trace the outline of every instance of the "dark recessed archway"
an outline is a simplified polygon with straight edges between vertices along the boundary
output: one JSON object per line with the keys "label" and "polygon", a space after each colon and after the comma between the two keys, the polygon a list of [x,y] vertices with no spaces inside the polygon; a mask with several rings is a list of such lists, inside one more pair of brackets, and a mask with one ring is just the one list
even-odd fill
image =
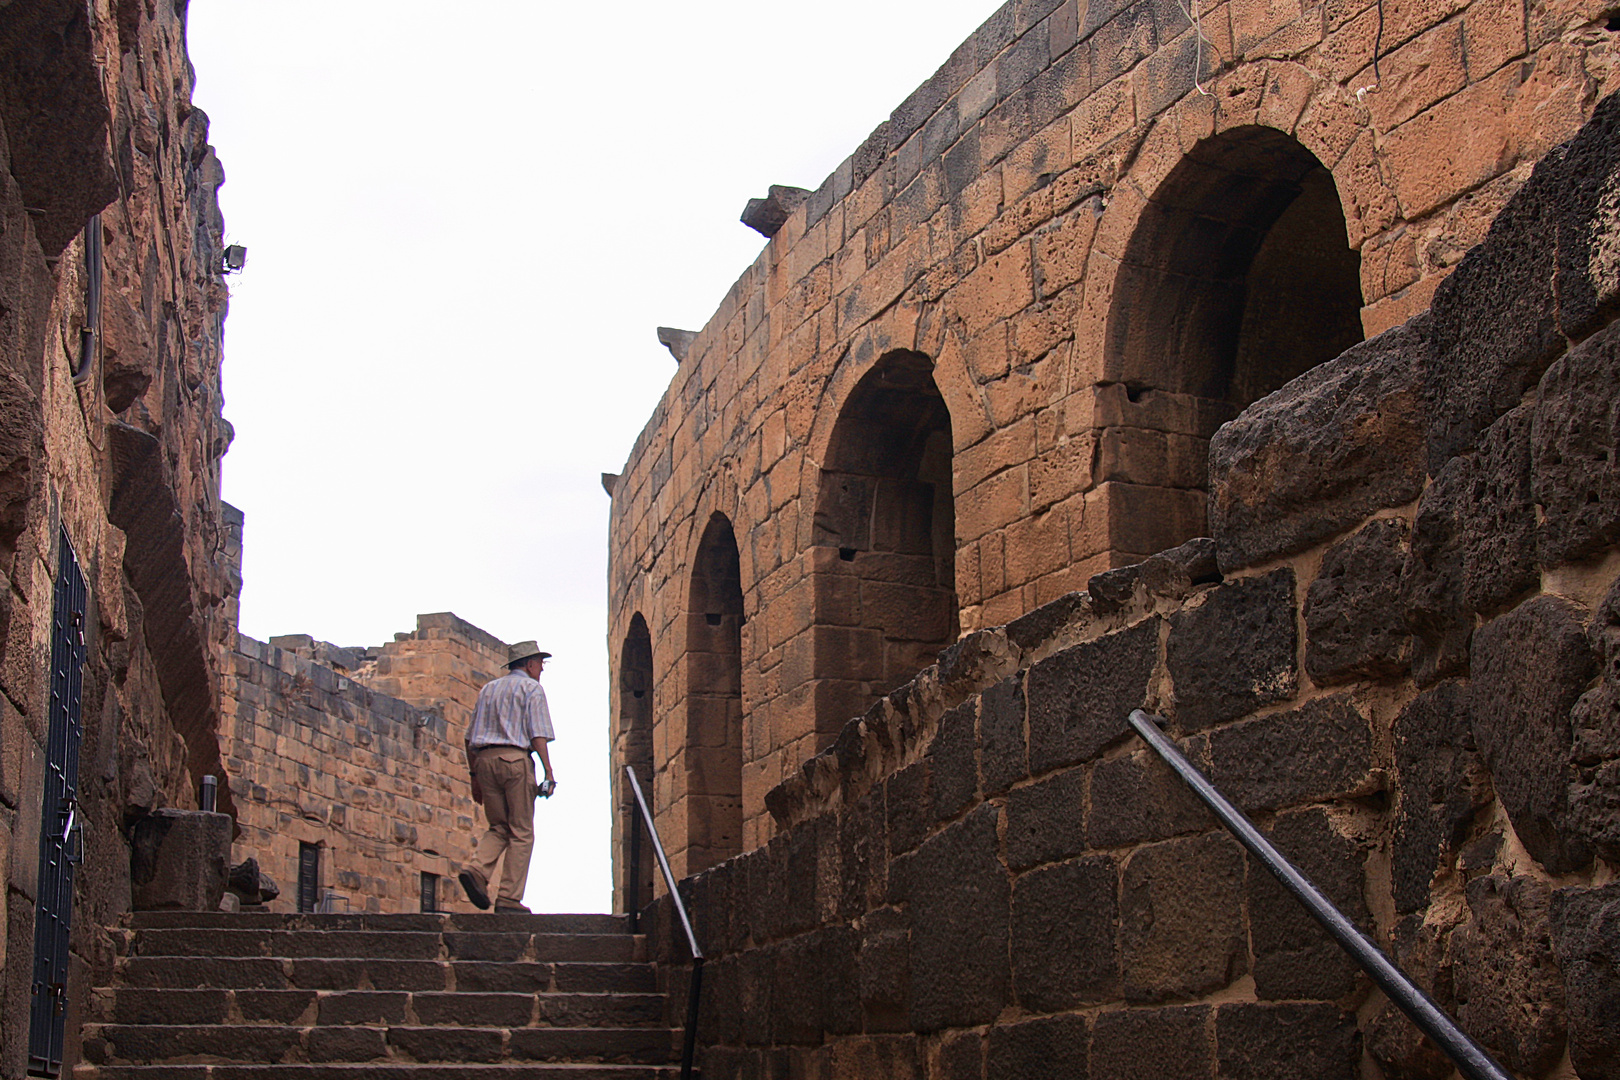
{"label": "dark recessed archway", "polygon": [[1105,422],[1097,480],[1141,488],[1122,499],[1138,519],[1111,526],[1116,548],[1143,557],[1204,531],[1200,494],[1207,488],[1207,439],[1243,408],[1361,340],[1360,255],[1349,247],[1341,204],[1332,175],[1312,153],[1291,136],[1267,127],[1244,127],[1203,140],[1171,171],[1144,208],[1118,272],[1106,335],[1104,379],[1116,392],[1107,397],[1118,411]]}
{"label": "dark recessed archway", "polygon": [[[619,709],[618,740],[614,760],[633,767],[646,798],[651,799],[654,767],[653,716],[653,659],[650,634],[644,617],[635,612],[622,646],[619,669]],[[651,844],[644,837],[633,853],[631,839],[639,811],[627,781],[622,774],[614,777],[618,797],[621,839],[620,874],[616,884],[620,911],[639,910],[652,901],[654,867]]]}
{"label": "dark recessed archway", "polygon": [[687,725],[685,749],[687,850],[685,873],[696,873],[742,852],[742,755],[741,630],[743,615],[739,550],[731,523],[722,513],[714,513],[707,524],[694,562],[687,611]]}
{"label": "dark recessed archway", "polygon": [[855,386],[836,420],[822,467],[813,526],[813,544],[818,548],[814,640],[818,735],[828,738],[878,696],[903,684],[957,637],[958,611],[955,589],[955,529],[951,417],[934,380],[932,360],[919,352],[897,351],[885,355]]}

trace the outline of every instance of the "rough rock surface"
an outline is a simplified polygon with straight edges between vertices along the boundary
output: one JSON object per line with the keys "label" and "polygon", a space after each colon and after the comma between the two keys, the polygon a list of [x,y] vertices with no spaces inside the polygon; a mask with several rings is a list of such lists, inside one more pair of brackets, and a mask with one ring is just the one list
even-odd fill
{"label": "rough rock surface", "polygon": [[1124,974],[1124,995],[1128,1001],[1150,1002],[1197,997],[1230,983],[1247,969],[1241,903],[1244,861],[1242,849],[1222,831],[1199,837],[1172,841],[1139,849],[1125,865],[1121,891],[1121,961]]}
{"label": "rough rock surface", "polygon": [[1496,790],[1518,835],[1532,855],[1553,873],[1582,869],[1591,860],[1591,846],[1570,827],[1569,788],[1573,778],[1571,712],[1593,672],[1593,659],[1578,609],[1570,601],[1542,595],[1485,625],[1473,636],[1470,708],[1475,740],[1495,780]]}
{"label": "rough rock surface", "polygon": [[133,830],[132,886],[135,910],[167,910],[216,911],[227,886],[233,822],[229,815],[203,811],[159,810],[135,822]]}
{"label": "rough rock surface", "polygon": [[1542,1074],[1556,1063],[1563,1049],[1566,1020],[1563,979],[1553,952],[1549,924],[1550,889],[1542,882],[1532,877],[1490,875],[1472,880],[1466,889],[1471,920],[1452,935],[1451,944],[1458,1022],[1509,1068],[1522,1073]]}
{"label": "rough rock surface", "polygon": [[1324,686],[1361,677],[1382,678],[1400,674],[1410,663],[1410,638],[1399,601],[1389,584],[1398,577],[1405,559],[1407,527],[1403,519],[1377,519],[1326,552],[1320,572],[1307,591],[1303,610],[1306,633],[1305,667],[1314,682]]}
{"label": "rough rock surface", "polygon": [[1607,594],[1589,628],[1589,641],[1598,660],[1601,678],[1597,686],[1580,697],[1571,714],[1574,774],[1569,791],[1570,829],[1612,862],[1620,862],[1620,583]]}
{"label": "rough rock surface", "polygon": [[1620,324],[1616,322],[1551,365],[1540,383],[1531,434],[1533,453],[1533,498],[1543,512],[1537,531],[1537,555],[1542,566],[1554,567],[1589,555],[1620,542]]}
{"label": "rough rock surface", "polygon": [[1620,882],[1592,888],[1568,887],[1553,892],[1550,915],[1554,944],[1564,974],[1569,1014],[1570,1055],[1580,1080],[1620,1080]]}
{"label": "rough rock surface", "polygon": [[1404,707],[1394,725],[1397,806],[1392,855],[1392,882],[1396,909],[1404,913],[1418,910],[1429,904],[1431,880],[1444,859],[1454,858],[1476,812],[1490,802],[1492,783],[1475,745],[1467,685],[1458,681],[1446,681],[1422,693]]}
{"label": "rough rock surface", "polygon": [[1145,704],[1158,633],[1158,620],[1149,620],[1132,629],[1065,650],[1036,664],[1030,671],[1028,686],[1029,763],[1032,774],[1089,760],[1113,742],[1121,741],[1130,730],[1126,719],[1130,711]]}
{"label": "rough rock surface", "polygon": [[1202,604],[1173,615],[1166,660],[1175,688],[1175,721],[1185,731],[1195,731],[1242,716],[1256,707],[1291,697],[1297,685],[1293,571],[1285,568],[1256,578],[1227,582],[1207,595]]}

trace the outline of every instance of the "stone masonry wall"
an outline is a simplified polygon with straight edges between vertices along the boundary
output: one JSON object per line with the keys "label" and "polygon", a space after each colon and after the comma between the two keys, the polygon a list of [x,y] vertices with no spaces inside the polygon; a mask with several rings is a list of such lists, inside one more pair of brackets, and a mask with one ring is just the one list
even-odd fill
{"label": "stone masonry wall", "polygon": [[[215,196],[224,174],[208,142],[208,118],[189,101],[194,78],[185,50],[185,4],[113,0],[19,0],[0,12],[0,624],[0,1052],[0,1077],[21,1077],[27,1067],[41,830],[66,824],[41,818],[47,753],[53,588],[66,534],[88,582],[76,822],[83,827],[84,859],[74,878],[65,1068],[71,1069],[92,968],[110,969],[115,945],[102,929],[130,908],[130,823],[158,807],[195,807],[198,778],[221,772],[214,648],[236,632],[225,598],[233,591],[221,553],[220,462],[232,429],[222,416],[221,361],[227,286],[220,264],[223,228]],[[97,227],[104,245],[99,321],[90,312],[90,243]]]}
{"label": "stone masonry wall", "polygon": [[[652,799],[677,870],[689,872],[774,835],[765,795],[834,741],[841,725],[905,680],[959,633],[1006,623],[1085,585],[1091,577],[1213,530],[1207,511],[1209,439],[1219,425],[1298,374],[1422,312],[1545,154],[1580,129],[1601,97],[1620,87],[1620,27],[1607,0],[1452,0],[1396,4],[1359,0],[1224,0],[1191,8],[1152,0],[1009,0],[814,192],[771,196],[786,219],[697,334],[668,336],[680,366],[612,486],[609,599],[615,746],[652,744]],[[722,611],[708,586],[718,535],[734,546],[742,615]],[[622,666],[644,623],[651,643],[651,733],[626,691],[645,677]],[[741,715],[735,737],[714,717]]]}
{"label": "stone masonry wall", "polygon": [[[1213,439],[1212,535],[1091,578],[1086,592],[1068,594],[1001,627],[967,633],[914,681],[878,702],[766,798],[779,832],[768,844],[683,883],[708,960],[699,1036],[705,1077],[1149,1078],[1448,1077],[1451,1068],[1125,726],[1131,708],[1156,711],[1186,755],[1516,1076],[1613,1080],[1620,1049],[1620,541],[1620,96],[1609,96],[1575,139],[1552,150],[1436,293],[1432,309],[1311,371],[1247,409]],[[681,1016],[684,952],[664,896],[655,907],[656,941]]]}
{"label": "stone masonry wall", "polygon": [[439,910],[471,910],[454,881],[481,821],[467,778],[463,739],[479,687],[502,669],[506,645],[449,612],[419,616],[417,630],[380,647],[347,649],[298,634],[274,638],[268,645],[241,635],[225,675],[224,712],[229,779],[238,807],[235,861],[252,855],[282,890],[271,910],[296,910],[300,843],[320,846],[320,886],[339,911],[408,912],[421,910],[421,874],[437,874]]}

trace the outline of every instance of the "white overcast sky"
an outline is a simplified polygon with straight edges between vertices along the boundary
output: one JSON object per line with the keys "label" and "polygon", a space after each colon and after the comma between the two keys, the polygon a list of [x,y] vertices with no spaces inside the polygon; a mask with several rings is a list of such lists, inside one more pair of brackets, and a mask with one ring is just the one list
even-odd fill
{"label": "white overcast sky", "polygon": [[847,0],[596,4],[493,0],[191,0],[188,33],[197,91],[228,179],[220,194],[229,241],[249,248],[246,270],[234,278],[225,341],[225,413],[237,432],[224,467],[225,497],[246,512],[242,631],[257,638],[300,632],[345,645],[381,644],[426,612],[450,610],[508,641],[535,638],[556,655],[544,679],[560,735],[552,750],[560,791],[540,809],[528,900],[538,910],[605,910],[610,906],[606,606],[607,501],[598,475],[618,471],[675,369],[654,327],[700,328],[765,241],[736,218],[772,182],[814,188],[999,5],[993,0]]}

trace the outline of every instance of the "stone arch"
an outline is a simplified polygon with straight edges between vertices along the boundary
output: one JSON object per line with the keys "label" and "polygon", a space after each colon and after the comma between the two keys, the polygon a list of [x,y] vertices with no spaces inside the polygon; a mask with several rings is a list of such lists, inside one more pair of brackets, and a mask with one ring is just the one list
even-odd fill
{"label": "stone arch", "polygon": [[[653,698],[654,670],[651,637],[645,617],[638,611],[633,614],[621,648],[618,675],[618,720],[613,762],[633,768],[651,808],[654,771]],[[631,838],[639,812],[627,780],[621,770],[614,776],[614,790],[618,792],[620,850],[616,888],[616,911],[640,910],[653,899],[654,869],[652,846],[644,834],[636,851],[632,852]]]}
{"label": "stone arch", "polygon": [[716,510],[708,520],[694,558],[686,614],[686,735],[684,747],[686,847],[686,875],[698,872],[742,852],[742,757],[741,630],[744,616],[739,549],[730,518]]}
{"label": "stone arch", "polygon": [[835,416],[816,481],[810,555],[813,583],[810,674],[818,745],[825,745],[847,720],[927,666],[957,635],[959,614],[955,589],[955,520],[951,413],[935,381],[933,362],[924,353],[897,348],[881,355],[857,381]]}
{"label": "stone arch", "polygon": [[1111,493],[1111,547],[1128,557],[1143,557],[1206,532],[1207,442],[1216,429],[1249,404],[1362,339],[1359,257],[1349,245],[1342,205],[1333,175],[1300,141],[1271,127],[1239,126],[1201,140],[1170,170],[1142,205],[1115,272],[1105,328],[1098,400],[1101,445],[1097,482],[1121,485]]}

